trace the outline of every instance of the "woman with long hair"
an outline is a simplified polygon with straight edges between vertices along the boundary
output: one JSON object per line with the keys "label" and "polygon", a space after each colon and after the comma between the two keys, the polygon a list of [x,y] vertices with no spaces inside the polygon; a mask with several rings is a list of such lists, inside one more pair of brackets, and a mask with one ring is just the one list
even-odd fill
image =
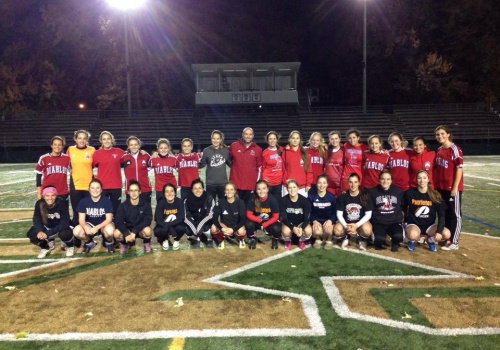
{"label": "woman with long hair", "polygon": [[199,177],[199,165],[201,157],[200,153],[193,153],[193,140],[189,138],[184,138],[181,142],[181,153],[178,154],[176,158],[176,167],[178,170],[178,184],[180,188],[180,196],[182,200],[186,200],[185,199],[191,191],[190,187],[192,182]]}
{"label": "woman with long hair", "polygon": [[393,184],[404,191],[408,190],[410,186],[410,176],[409,169],[411,149],[405,148],[407,143],[407,142],[399,132],[394,132],[389,135],[388,139],[391,149],[389,152],[388,168],[391,172]]}
{"label": "woman with long hair", "polygon": [[187,233],[194,247],[200,247],[200,242],[204,242],[207,248],[213,248],[213,242],[210,229],[212,225],[213,211],[215,204],[215,202],[208,192],[204,188],[204,184],[199,178],[193,181],[191,188],[191,192],[187,197],[185,201],[185,211],[186,215],[185,219],[185,223],[188,229]]}
{"label": "woman with long hair", "polygon": [[299,186],[298,182],[290,178],[287,182],[287,190],[288,194],[284,196],[280,199],[280,213],[281,231],[283,239],[285,243],[285,249],[290,251],[292,236],[295,236],[298,240],[298,245],[301,250],[305,249],[306,244],[312,236],[312,229],[310,223],[311,205],[308,199],[299,195]]}
{"label": "woman with long hair", "polygon": [[302,137],[299,131],[294,130],[289,135],[289,142],[287,147],[285,147],[283,154],[284,174],[283,178],[284,194],[287,195],[287,181],[290,179],[294,179],[298,184],[299,188],[299,192],[303,197],[307,197],[307,193],[311,187],[313,180],[313,173],[310,158],[306,150],[302,145]]}
{"label": "woman with long hair", "polygon": [[266,135],[265,140],[269,146],[262,153],[262,164],[261,166],[260,179],[266,180],[269,185],[269,192],[278,199],[282,196],[283,166],[283,148],[277,144],[281,136],[281,135],[274,131],[269,131]]}
{"label": "woman with long hair", "polygon": [[361,136],[359,130],[355,129],[351,129],[346,132],[347,141],[344,145],[345,157],[345,161],[343,170],[342,183],[342,191],[349,189],[348,178],[350,174],[355,173],[359,176],[360,183],[362,183],[362,169],[363,153],[368,149],[367,145],[360,142]]}
{"label": "woman with long hair", "polygon": [[[429,174],[424,170],[418,170],[416,176],[417,188],[411,188],[405,192],[403,205],[406,210],[406,221],[405,232],[408,240],[407,247],[412,253],[415,249],[415,241],[422,236],[426,236],[430,251],[435,252],[437,251],[435,242],[443,239],[448,240],[451,234],[449,230],[445,227],[445,206],[442,200],[440,193],[433,189],[430,180]],[[439,219],[436,224],[436,217]]]}
{"label": "woman with long hair", "polygon": [[141,198],[150,204],[151,200],[152,188],[150,183],[148,171],[149,167],[150,155],[146,152],[141,152],[141,146],[142,144],[139,138],[135,136],[131,136],[126,140],[127,147],[127,151],[121,159],[121,164],[124,170],[125,178],[126,182],[125,187],[126,189],[131,180],[138,181],[141,187]]}
{"label": "woman with long hair", "polygon": [[342,240],[341,248],[346,251],[349,247],[349,242],[351,237],[357,236],[360,251],[365,251],[367,246],[367,241],[371,238],[372,226],[369,221],[372,215],[373,206],[364,187],[360,185],[360,176],[356,173],[351,173],[347,178],[349,189],[341,194],[337,201],[337,222],[334,227],[334,233],[338,240]]}
{"label": "woman with long hair", "polygon": [[28,232],[27,235],[31,243],[40,247],[40,251],[38,255],[39,259],[45,258],[50,251],[49,242],[58,236],[66,246],[66,257],[74,256],[73,236],[70,225],[68,206],[66,200],[58,197],[58,193],[56,187],[49,186],[42,189],[42,198],[37,201],[35,205],[33,217],[33,225]]}
{"label": "woman with long hair", "polygon": [[413,140],[412,146],[413,146],[412,152],[410,153],[409,166],[410,188],[414,188],[417,187],[417,182],[416,178],[417,172],[421,170],[425,170],[428,174],[430,183],[434,182],[433,181],[433,169],[436,153],[433,151],[429,151],[426,145],[425,139],[421,136],[416,136]]}
{"label": "woman with long hair", "polygon": [[368,142],[370,149],[363,153],[363,162],[362,185],[368,189],[373,188],[377,186],[379,182],[379,175],[387,166],[389,155],[382,150],[382,141],[379,135],[373,135],[368,138]]}
{"label": "woman with long hair", "polygon": [[113,204],[113,208],[115,215],[121,202],[122,190],[121,159],[124,154],[122,149],[115,147],[116,142],[114,136],[108,131],[102,131],[99,138],[102,146],[94,152],[92,162],[93,167],[98,169],[96,178],[100,180],[103,185],[103,190],[102,195],[109,198]]}
{"label": "woman with long hair", "polygon": [[403,215],[402,207],[403,205],[403,190],[392,183],[392,173],[388,169],[384,169],[379,176],[379,185],[370,191],[370,195],[373,207],[371,221],[373,228],[375,249],[379,250],[383,249],[382,245],[386,243],[386,235],[391,236],[391,252],[398,252],[399,244],[403,241],[404,235],[404,230],[402,225]]}
{"label": "woman with long hair", "polygon": [[161,137],[157,142],[157,155],[156,153],[149,159],[149,167],[153,169],[155,177],[155,185],[156,199],[157,203],[163,196],[163,186],[168,183],[170,183],[177,187],[177,182],[174,173],[176,169],[176,157],[171,152],[171,148],[169,140]]}
{"label": "woman with long hair", "polygon": [[172,247],[173,250],[178,250],[180,246],[180,240],[187,231],[187,228],[185,224],[185,212],[184,201],[180,198],[176,197],[176,187],[172,184],[168,183],[164,185],[162,190],[163,196],[157,204],[155,211],[155,219],[156,225],[154,229],[154,233],[163,250],[168,250],[172,242],[170,242],[170,236],[174,239]]}
{"label": "woman with long hair", "polygon": [[435,130],[435,138],[441,144],[436,153],[434,169],[434,186],[441,195],[443,200],[447,205],[445,213],[445,226],[448,227],[451,233],[451,240],[444,246],[440,249],[447,250],[459,250],[458,242],[462,225],[462,214],[461,209],[463,185],[463,158],[462,149],[452,142],[452,134],[450,128],[445,125],[440,125]]}
{"label": "woman with long hair", "polygon": [[244,201],[238,198],[236,187],[232,182],[228,182],[225,186],[225,197],[220,198],[216,204],[214,209],[213,224],[211,227],[211,234],[217,242],[218,246],[221,250],[225,248],[225,241],[226,237],[237,237],[239,244],[239,248],[245,248],[245,243],[244,239],[246,235],[245,227],[246,217],[246,207]]}
{"label": "woman with long hair", "polygon": [[269,193],[269,186],[267,182],[262,179],[256,182],[253,198],[247,205],[246,216],[247,220],[245,224],[245,229],[250,240],[249,249],[255,249],[257,241],[256,234],[257,230],[265,231],[271,235],[271,249],[278,249],[278,242],[281,234],[281,230],[279,222],[280,210],[278,199]]}
{"label": "woman with long hair", "polygon": [[37,197],[38,200],[42,199],[42,189],[48,187],[52,187],[56,188],[59,198],[63,199],[67,202],[69,190],[68,189],[68,180],[67,176],[70,165],[70,159],[67,154],[63,154],[63,150],[65,145],[65,138],[61,136],[54,136],[51,140],[51,152],[45,154],[40,157],[35,169],[36,175]]}
{"label": "woman with long hair", "polygon": [[313,174],[312,175],[313,179],[313,183],[311,184],[311,188],[315,188],[316,182],[318,176],[324,174],[325,147],[325,143],[322,134],[316,131],[311,134],[308,142],[306,150],[309,156],[310,161],[310,165],[312,169]]}
{"label": "woman with long hair", "polygon": [[328,179],[328,191],[336,195],[338,198],[342,192],[342,176],[344,168],[345,160],[345,150],[341,144],[341,135],[339,131],[331,131],[328,135],[329,143],[326,155],[325,167],[324,171]]}
{"label": "woman with long hair", "polygon": [[229,148],[224,143],[224,134],[218,130],[214,130],[211,134],[211,140],[212,144],[203,150],[199,165],[200,169],[206,166],[206,190],[214,200],[219,199],[224,197],[225,185],[228,181],[227,172],[227,166],[231,166],[231,159],[229,153]]}
{"label": "woman with long hair", "polygon": [[321,248],[324,244],[324,249],[331,250],[333,247],[332,237],[333,233],[333,227],[337,220],[336,211],[336,203],[337,199],[333,193],[327,191],[328,182],[325,174],[317,176],[316,189],[311,189],[308,194],[308,198],[311,205],[311,211],[310,220],[312,227],[312,233],[316,240],[313,246],[315,248]]}

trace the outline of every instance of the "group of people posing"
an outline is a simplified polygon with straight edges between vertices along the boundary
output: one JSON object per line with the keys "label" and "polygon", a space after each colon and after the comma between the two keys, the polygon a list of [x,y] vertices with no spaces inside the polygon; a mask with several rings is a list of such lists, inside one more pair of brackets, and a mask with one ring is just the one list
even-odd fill
{"label": "group of people posing", "polygon": [[[182,140],[180,153],[174,156],[168,139],[160,138],[152,155],[141,149],[141,141],[135,136],[128,137],[126,151],[116,147],[113,135],[105,130],[99,136],[101,146],[97,149],[89,145],[90,134],[83,129],[74,133],[75,144],[64,153],[65,139],[55,135],[51,141],[51,152],[41,156],[35,168],[38,198],[33,217],[33,227],[27,232],[31,242],[41,247],[38,258],[44,258],[54,246],[54,239],[59,236],[68,256],[73,256],[75,249],[83,244],[83,253],[89,253],[96,244],[95,236],[102,235],[103,246],[112,254],[117,246],[123,254],[141,237],[145,253],[151,251],[151,239],[154,234],[164,250],[179,248],[181,238],[186,234],[192,245],[224,248],[227,240],[237,243],[240,248],[256,249],[258,231],[264,232],[271,237],[271,249],[278,249],[281,240],[287,250],[295,243],[302,249],[312,242],[315,248],[332,249],[336,238],[342,249],[347,249],[352,241],[356,241],[360,250],[364,250],[372,243],[376,249],[385,249],[386,237],[390,237],[389,248],[395,252],[406,237],[408,250],[415,251],[415,241],[425,238],[430,251],[437,252],[436,243],[443,241],[442,250],[457,250],[461,226],[461,201],[463,186],[463,158],[461,149],[452,142],[450,129],[442,124],[435,129],[435,138],[441,145],[436,152],[428,150],[422,137],[415,137],[411,149],[407,148],[403,136],[395,131],[387,138],[391,149],[383,149],[382,137],[373,134],[362,144],[359,131],[353,129],[346,132],[344,144],[338,131],[330,131],[327,142],[319,132],[312,133],[305,148],[300,131],[291,131],[286,145],[279,146],[280,135],[272,130],[264,137],[268,147],[263,151],[254,141],[254,132],[250,127],[244,128],[241,139],[226,147],[222,131],[214,130],[211,135],[212,144],[200,153],[193,152],[193,141],[187,138]],[[156,205],[154,216],[151,205],[153,188],[149,176],[150,168],[154,172]],[[125,178],[126,200],[122,203],[122,168]],[[206,168],[206,187],[199,177],[200,168]],[[73,219],[69,214],[68,196],[73,212]]]}

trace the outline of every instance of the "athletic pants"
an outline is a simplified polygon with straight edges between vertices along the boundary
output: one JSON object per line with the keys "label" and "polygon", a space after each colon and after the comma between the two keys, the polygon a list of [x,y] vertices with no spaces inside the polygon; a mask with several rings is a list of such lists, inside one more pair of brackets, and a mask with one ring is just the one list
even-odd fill
{"label": "athletic pants", "polygon": [[[279,239],[281,235],[281,226],[279,222],[275,222],[269,226],[265,229],[274,239]],[[258,223],[255,222],[250,220],[247,220],[245,224],[245,228],[247,233],[248,238],[255,238],[256,231],[259,229]]]}
{"label": "athletic pants", "polygon": [[217,195],[219,200],[224,197],[225,197],[225,185],[207,185],[206,188],[206,190],[215,201],[217,201]]}
{"label": "athletic pants", "polygon": [[269,193],[273,195],[275,198],[279,200],[281,197],[282,199],[282,184],[280,184],[273,186],[269,186]]}
{"label": "athletic pants", "polygon": [[380,247],[385,243],[386,239],[386,235],[390,236],[392,240],[392,245],[398,244],[402,242],[404,237],[404,231],[403,227],[401,223],[388,223],[390,224],[372,222],[373,231],[375,238],[374,243],[375,247]]}
{"label": "athletic pants", "polygon": [[48,242],[50,240],[52,240],[58,237],[65,243],[66,243],[67,247],[73,247],[74,244],[73,239],[73,235],[72,231],[69,227],[62,230],[57,233],[53,234],[46,239],[42,240],[38,239],[37,236],[38,233],[34,227],[31,227],[27,234],[27,236],[32,244],[40,246],[41,249],[49,249]]}
{"label": "athletic pants", "polygon": [[252,199],[252,195],[253,191],[251,190],[243,190],[237,189],[238,195],[238,197],[244,201],[245,203],[246,206],[251,199]]}
{"label": "athletic pants", "polygon": [[453,244],[458,244],[460,234],[462,225],[462,213],[461,209],[462,201],[462,191],[458,191],[455,196],[451,196],[451,191],[449,191],[438,189],[438,191],[441,195],[444,203],[446,204],[445,219],[445,227],[449,228],[451,235],[451,240]]}
{"label": "athletic pants", "polygon": [[104,189],[102,192],[102,196],[104,196],[110,199],[112,203],[113,207],[113,212],[114,216],[116,215],[118,208],[121,203],[122,190],[121,188],[119,189]]}
{"label": "athletic pants", "polygon": [[186,227],[184,223],[181,223],[174,226],[170,226],[165,228],[158,226],[157,225],[154,229],[154,234],[157,238],[158,242],[161,244],[170,237],[170,236],[174,238],[175,241],[179,241],[186,232]]}

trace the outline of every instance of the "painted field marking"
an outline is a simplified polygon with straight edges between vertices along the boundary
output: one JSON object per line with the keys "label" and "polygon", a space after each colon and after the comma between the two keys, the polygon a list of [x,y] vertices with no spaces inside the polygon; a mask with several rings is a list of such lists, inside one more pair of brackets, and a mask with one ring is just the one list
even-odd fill
{"label": "painted field marking", "polygon": [[465,184],[464,185],[464,186],[469,187],[475,188],[474,187],[476,186]]}
{"label": "painted field marking", "polygon": [[20,222],[32,221],[32,219],[13,219],[15,220],[4,221],[0,222],[0,225],[3,224],[11,223]]}
{"label": "painted field marking", "polygon": [[480,235],[472,233],[465,232],[461,232],[461,234],[462,234],[478,237],[482,238],[495,239],[500,239],[500,237],[494,236],[490,236]]}
{"label": "painted field marking", "polygon": [[491,183],[487,183],[488,185],[499,186],[500,186],[500,184]]}
{"label": "painted field marking", "polygon": [[463,218],[476,222],[482,225],[488,226],[498,230],[500,230],[500,227],[496,225],[486,222],[483,221],[466,215],[463,215]]}
{"label": "painted field marking", "polygon": [[173,339],[169,347],[168,346],[168,350],[182,350],[184,347],[185,342],[185,338],[184,338],[177,337]]}
{"label": "painted field marking", "polygon": [[466,173],[465,172],[464,177],[467,177],[479,179],[491,181],[499,181],[500,183],[500,179],[487,177],[479,176],[475,175],[471,175]]}
{"label": "painted field marking", "polygon": [[32,182],[33,180],[31,177],[30,179],[20,180],[9,182],[4,183],[0,183],[0,186],[3,186],[15,184],[27,182]]}
{"label": "painted field marking", "polygon": [[45,268],[50,266],[54,266],[68,262],[73,261],[79,260],[82,258],[63,258],[61,259],[36,259],[14,260],[0,260],[0,264],[5,264],[28,263],[42,263],[42,265],[24,269],[10,272],[6,273],[0,274],[0,278],[2,278],[20,274],[26,272],[34,271]]}

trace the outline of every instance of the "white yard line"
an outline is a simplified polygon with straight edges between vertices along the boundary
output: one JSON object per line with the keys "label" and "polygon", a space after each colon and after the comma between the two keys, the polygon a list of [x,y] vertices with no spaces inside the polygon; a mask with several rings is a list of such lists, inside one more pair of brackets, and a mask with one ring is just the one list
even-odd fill
{"label": "white yard line", "polygon": [[0,186],[3,186],[15,184],[27,182],[34,182],[34,179],[33,178],[29,178],[31,179],[19,180],[10,182],[0,183]]}
{"label": "white yard line", "polygon": [[67,262],[82,259],[80,258],[63,258],[61,259],[39,259],[17,260],[0,260],[0,264],[5,264],[28,263],[43,263],[43,265],[33,267],[1,274],[0,273],[0,278],[8,277],[16,275],[27,272],[29,272],[45,268],[51,266],[62,264]]}
{"label": "white yard line", "polygon": [[464,176],[467,177],[479,179],[491,181],[499,181],[500,183],[500,179],[487,177],[472,175],[465,173]]}
{"label": "white yard line", "polygon": [[499,186],[500,188],[500,184],[491,183],[487,183],[488,185]]}
{"label": "white yard line", "polygon": [[0,222],[0,225],[3,224],[13,223],[20,222],[32,221],[32,219],[13,219],[15,220],[5,221]]}
{"label": "white yard line", "polygon": [[464,186],[473,188],[476,186],[465,184],[464,185]]}

